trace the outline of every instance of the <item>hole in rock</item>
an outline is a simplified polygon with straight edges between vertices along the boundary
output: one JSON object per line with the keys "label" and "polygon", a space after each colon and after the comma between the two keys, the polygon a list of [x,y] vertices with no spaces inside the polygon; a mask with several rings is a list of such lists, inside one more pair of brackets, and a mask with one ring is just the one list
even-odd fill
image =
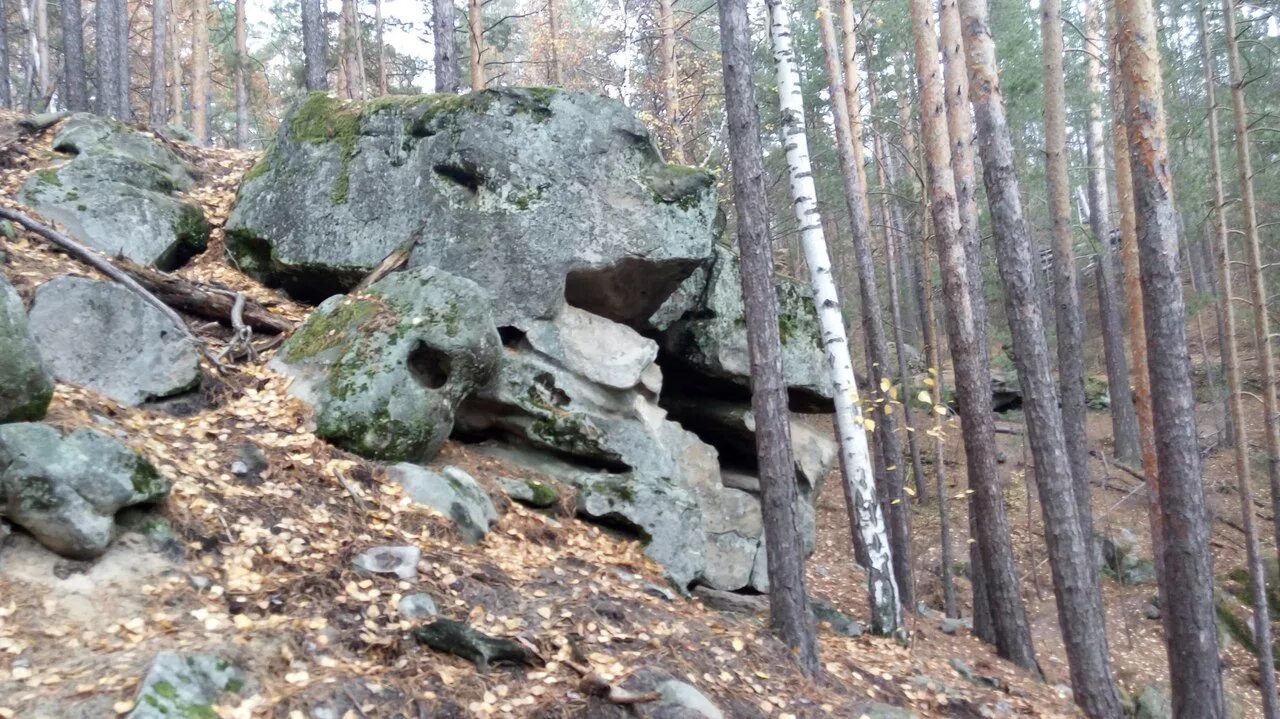
{"label": "hole in rock", "polygon": [[505,326],[497,328],[502,343],[504,347],[515,347],[526,336],[525,332],[514,326]]}
{"label": "hole in rock", "polygon": [[638,329],[643,329],[648,319],[698,266],[699,262],[691,260],[659,260],[625,257],[608,267],[572,270],[566,278],[564,295],[568,305]]}
{"label": "hole in rock", "polygon": [[449,164],[441,163],[433,166],[433,170],[443,178],[466,189],[473,194],[477,193],[480,185],[484,183],[484,178],[474,166],[467,164]]}
{"label": "hole in rock", "polygon": [[410,371],[416,379],[429,389],[439,389],[447,383],[451,369],[451,359],[447,354],[420,341],[411,349],[408,359],[408,364]]}

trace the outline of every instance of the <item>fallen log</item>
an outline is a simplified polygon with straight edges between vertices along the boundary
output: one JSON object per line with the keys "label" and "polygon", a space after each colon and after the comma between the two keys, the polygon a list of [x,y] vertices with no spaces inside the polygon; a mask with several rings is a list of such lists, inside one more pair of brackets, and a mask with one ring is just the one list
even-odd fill
{"label": "fallen log", "polygon": [[[237,296],[235,292],[194,282],[150,268],[142,266],[123,258],[116,258],[113,263],[166,304],[179,310],[231,326]],[[241,313],[243,324],[257,331],[272,334],[288,333],[294,329],[294,323],[265,309],[260,305],[246,298]]]}

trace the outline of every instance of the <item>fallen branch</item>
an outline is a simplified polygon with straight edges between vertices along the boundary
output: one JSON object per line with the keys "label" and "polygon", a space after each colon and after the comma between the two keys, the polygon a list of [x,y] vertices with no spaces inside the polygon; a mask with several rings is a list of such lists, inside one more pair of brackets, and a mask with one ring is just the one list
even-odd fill
{"label": "fallen branch", "polygon": [[[227,324],[231,319],[236,299],[236,293],[190,281],[150,268],[142,266],[123,258],[118,258],[113,263],[166,304],[179,310]],[[294,324],[288,320],[272,313],[246,298],[241,313],[243,323],[254,330],[271,334],[287,333],[294,329]]]}
{"label": "fallen branch", "polygon": [[591,671],[585,667],[569,660],[563,662],[582,677],[579,688],[585,694],[603,698],[614,704],[621,705],[632,705],[652,702],[660,700],[662,695],[655,691],[645,692],[632,692],[612,683],[599,674]]}
{"label": "fallen branch", "polygon": [[114,265],[103,255],[68,236],[15,210],[0,205],[0,218],[7,219],[44,238],[69,254],[87,264],[138,295],[172,321],[177,327],[201,352],[214,368],[220,372],[224,368],[217,358],[211,354],[206,345],[194,335],[180,315],[122,270]]}
{"label": "fallen branch", "polygon": [[425,223],[413,231],[407,240],[390,253],[367,275],[354,287],[350,294],[356,294],[364,291],[373,284],[404,265],[408,260],[414,248],[420,240],[425,230]]}

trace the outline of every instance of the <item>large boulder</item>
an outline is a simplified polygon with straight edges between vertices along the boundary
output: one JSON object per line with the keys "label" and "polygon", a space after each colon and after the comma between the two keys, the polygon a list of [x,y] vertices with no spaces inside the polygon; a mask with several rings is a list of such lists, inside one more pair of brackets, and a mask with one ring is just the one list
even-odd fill
{"label": "large boulder", "polygon": [[196,387],[200,381],[200,353],[195,345],[170,318],[134,293],[117,284],[73,276],[62,276],[42,284],[37,290],[29,319],[32,332],[46,364],[59,381],[95,390],[123,404],[133,405],[182,393]]}
{"label": "large boulder", "polygon": [[352,452],[372,458],[401,461],[423,461],[433,457],[453,429],[455,408],[472,390],[488,380],[498,360],[501,342],[490,313],[488,295],[474,283],[433,267],[422,267],[384,277],[359,296],[334,296],[322,304],[283,346],[271,366],[295,378],[290,391],[316,407],[316,434]]}
{"label": "large boulder", "polygon": [[566,301],[609,318],[635,323],[646,319],[709,253],[716,233],[717,206],[712,176],[699,170],[664,164],[646,129],[625,106],[607,98],[548,89],[509,89],[469,94],[395,97],[347,103],[319,93],[310,94],[284,118],[272,150],[246,177],[228,225],[229,248],[245,271],[311,302],[345,290],[411,236],[420,235],[407,263],[411,267],[429,264],[473,280],[492,294],[498,326],[518,326],[523,319],[552,317]]}
{"label": "large boulder", "polygon": [[104,434],[86,427],[64,436],[57,430],[44,424],[16,423],[0,426],[0,515],[25,529],[47,548],[65,556],[82,559],[96,557],[104,552],[116,533],[115,514],[124,507],[158,501],[168,494],[169,486],[146,459]]}
{"label": "large boulder", "polygon": [[177,194],[192,185],[191,171],[179,157],[156,141],[109,118],[82,113],[73,115],[54,140],[54,149],[71,157],[59,166],[35,172],[22,186],[20,198],[46,217],[63,225],[71,235],[107,255],[122,255],[138,263],[171,270],[205,248],[210,228],[199,205],[181,200]]}
{"label": "large boulder", "polygon": [[36,344],[30,332],[27,316],[21,299],[10,284],[0,275],[0,423],[38,420],[44,416],[52,396],[54,380],[44,367]]}
{"label": "large boulder", "polygon": [[[708,270],[693,275],[650,320],[662,329],[662,350],[674,364],[665,367],[669,380],[676,371],[699,375],[689,383],[703,384],[708,380],[738,387],[740,396],[745,397],[751,370],[747,341],[740,261],[728,248],[718,245],[715,250],[714,262]],[[780,276],[775,282],[779,304],[779,321],[784,379],[790,391],[792,407],[802,411],[830,411],[832,394],[829,372],[811,292],[803,285]]]}

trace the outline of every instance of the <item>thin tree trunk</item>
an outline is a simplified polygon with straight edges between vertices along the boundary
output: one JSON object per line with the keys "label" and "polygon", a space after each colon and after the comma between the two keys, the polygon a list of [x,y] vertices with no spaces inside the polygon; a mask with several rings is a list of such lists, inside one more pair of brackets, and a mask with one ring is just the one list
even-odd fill
{"label": "thin tree trunk", "polygon": [[456,11],[453,0],[433,0],[433,12],[432,25],[434,48],[435,90],[440,93],[457,93],[460,87],[459,69],[457,63],[456,26]]}
{"label": "thin tree trunk", "polygon": [[1039,301],[1038,266],[1023,213],[1011,137],[998,80],[995,47],[985,0],[960,0],[970,80],[970,98],[975,109],[983,173],[1015,354],[1014,358],[1023,392],[1028,438],[1032,452],[1061,630],[1068,659],[1075,701],[1089,717],[1120,718],[1121,705],[1110,670],[1103,603],[1098,583],[1092,536],[1085,533],[1078,512],[1073,477]]}
{"label": "thin tree trunk", "polygon": [[13,107],[13,99],[11,90],[10,61],[8,50],[8,39],[7,24],[8,11],[7,0],[0,0],[0,108],[7,109]]}
{"label": "thin tree trunk", "polygon": [[[167,33],[169,20],[167,11],[169,0],[153,0],[151,8],[152,27],[150,68],[149,121],[153,127],[163,127],[168,119],[166,77],[168,68],[166,55]],[[64,0],[64,7],[68,1]],[[79,0],[70,0],[75,3]]]}
{"label": "thin tree trunk", "polygon": [[1124,350],[1123,327],[1120,312],[1123,296],[1117,276],[1118,260],[1111,238],[1111,233],[1102,106],[1104,94],[1101,78],[1106,44],[1100,16],[1099,0],[1087,0],[1085,4],[1086,84],[1090,96],[1089,119],[1086,137],[1090,229],[1102,250],[1098,261],[1099,271],[1100,302],[1115,456],[1124,461],[1137,462],[1141,454],[1136,413],[1130,389],[1128,365]]}
{"label": "thin tree trunk", "polygon": [[1147,340],[1149,369],[1163,527],[1175,530],[1164,533],[1164,592],[1161,596],[1174,716],[1219,719],[1225,715],[1213,600],[1213,580],[1209,550],[1209,538],[1194,413],[1194,400],[1187,347],[1185,309],[1178,265],[1176,219],[1173,204],[1154,9],[1151,0],[1117,0],[1117,24],[1124,91]]}
{"label": "thin tree trunk", "polygon": [[[1277,394],[1277,378],[1267,306],[1268,296],[1262,269],[1264,264],[1260,247],[1248,122],[1242,72],[1236,33],[1235,8],[1232,0],[1223,0],[1224,32],[1228,56],[1237,163],[1241,193],[1241,205],[1247,273],[1254,318],[1255,350],[1258,360],[1258,370],[1263,382],[1262,391],[1265,415],[1266,444],[1273,513],[1280,519],[1280,406]],[[1275,525],[1276,538],[1280,541],[1280,520]]]}
{"label": "thin tree trunk", "polygon": [[120,65],[118,39],[115,29],[117,25],[114,15],[118,7],[114,0],[98,0],[95,5],[95,45],[97,84],[97,106],[99,114],[119,118],[122,114],[118,107],[119,93],[117,85]]}
{"label": "thin tree trunk", "polygon": [[238,148],[246,148],[249,142],[249,117],[247,77],[248,54],[247,49],[247,33],[245,11],[245,0],[235,0],[234,12],[235,54],[234,80],[235,91],[236,141]]}
{"label": "thin tree trunk", "polygon": [[132,68],[129,52],[129,24],[130,18],[127,0],[114,0],[117,7],[114,15],[116,23],[115,30],[119,51],[116,58],[118,63],[118,79],[115,87],[118,94],[117,104],[120,118],[127,121],[132,120],[131,91]]}
{"label": "thin tree trunk", "polygon": [[[927,240],[926,230],[927,218],[927,194],[924,175],[917,175],[915,166],[919,157],[918,149],[915,142],[915,123],[912,117],[911,108],[905,84],[899,80],[895,87],[899,133],[904,157],[893,156],[890,168],[899,180],[905,181],[905,186],[921,193],[917,208],[908,209],[906,205],[908,198],[902,198],[901,206],[908,218],[914,218],[914,225],[909,222],[903,225],[911,229],[911,238],[924,236]],[[900,255],[905,264],[903,274],[909,284],[908,293],[918,325],[916,330],[920,340],[924,342],[924,303],[922,279],[926,271],[926,265],[922,258],[923,246],[917,246],[904,238],[903,251]],[[903,172],[903,157],[907,168]]]}
{"label": "thin tree trunk", "polygon": [[369,96],[367,67],[363,41],[363,26],[359,11],[359,4],[357,0],[352,0],[352,23],[351,28],[354,36],[356,61],[355,66],[359,99],[365,99]]}
{"label": "thin tree trunk", "polygon": [[[1225,357],[1222,352],[1226,341],[1226,333],[1224,309],[1225,304],[1216,273],[1213,269],[1216,265],[1214,258],[1215,251],[1210,223],[1206,222],[1203,226],[1204,237],[1199,245],[1202,256],[1201,262],[1209,269],[1207,273],[1211,295],[1214,301],[1214,305],[1220,364],[1215,378],[1221,383],[1214,386],[1221,391],[1223,433],[1220,439],[1223,447],[1234,447],[1236,440],[1236,427],[1230,408],[1230,394],[1225,385]],[[1216,145],[1211,151],[1217,153]]]}
{"label": "thin tree trunk", "polygon": [[673,162],[685,163],[682,135],[679,125],[680,121],[680,110],[678,80],[678,68],[675,41],[675,26],[671,0],[658,0],[658,18],[660,38],[661,68],[661,81],[663,97],[663,106],[668,148]]}
{"label": "thin tree trunk", "polygon": [[[90,110],[84,51],[84,24],[80,0],[61,0],[61,16],[63,51],[63,63],[66,82],[66,104],[68,111],[77,112]],[[4,61],[5,54],[0,50],[0,62]],[[0,44],[3,43],[3,32],[0,30]],[[3,18],[3,8],[0,8],[0,18]]]}
{"label": "thin tree trunk", "polygon": [[841,311],[821,220],[808,150],[800,78],[795,62],[790,25],[790,11],[785,0],[769,0],[770,32],[775,62],[792,200],[813,290],[827,358],[832,375],[836,407],[835,419],[841,455],[842,478],[847,496],[852,498],[856,511],[849,520],[856,524],[869,553],[868,576],[873,631],[890,635],[899,629],[901,619],[889,543],[879,505],[869,455],[867,436]]}
{"label": "thin tree trunk", "polygon": [[[1159,472],[1156,449],[1149,373],[1140,369],[1147,366],[1147,341],[1145,331],[1145,314],[1137,245],[1137,228],[1125,109],[1125,94],[1121,77],[1119,28],[1113,14],[1109,18],[1111,29],[1111,90],[1113,149],[1116,194],[1120,218],[1121,256],[1124,272],[1124,290],[1128,311],[1131,366],[1138,369],[1132,375],[1146,488],[1154,559],[1158,577],[1163,576],[1164,557],[1163,528],[1159,495]],[[1158,581],[1158,592],[1163,596],[1163,583]]]}
{"label": "thin tree trunk", "polygon": [[328,43],[324,17],[322,0],[302,0],[301,9],[305,74],[305,83],[307,91],[320,91],[328,89],[327,70],[327,47]]}
{"label": "thin tree trunk", "polygon": [[754,85],[750,28],[745,0],[721,0],[719,7],[723,71],[730,157],[733,165],[733,189],[737,216],[748,346],[752,369],[752,406],[757,425],[757,445],[768,570],[772,629],[794,653],[804,673],[814,677],[819,671],[814,624],[807,603],[801,543],[796,522],[797,493],[790,446],[787,395],[782,373],[781,349],[767,212],[768,204]]}
{"label": "thin tree trunk", "polygon": [[339,31],[340,59],[341,59],[343,86],[347,99],[363,99],[365,95],[362,65],[359,49],[360,26],[354,0],[342,0]]}
{"label": "thin tree trunk", "polygon": [[[1233,292],[1228,231],[1218,153],[1218,134],[1214,58],[1208,44],[1205,21],[1205,11],[1202,6],[1198,14],[1199,32],[1205,75],[1208,116],[1211,171],[1210,181],[1213,191],[1212,224],[1216,248],[1218,277],[1223,298],[1224,343],[1221,349],[1227,376],[1227,386],[1232,422],[1237,427],[1245,427],[1234,309],[1229,299]],[[1242,436],[1235,446],[1235,466],[1242,513],[1242,526],[1245,535],[1253,617],[1254,643],[1258,650],[1258,662],[1264,717],[1274,719],[1278,716],[1277,689],[1268,601],[1266,595],[1265,576],[1257,532],[1255,527],[1249,449],[1248,443]]]}
{"label": "thin tree trunk", "polygon": [[1043,43],[1045,100],[1044,113],[1047,189],[1053,239],[1054,287],[1059,383],[1059,398],[1075,496],[1078,507],[1077,517],[1085,537],[1091,539],[1093,535],[1086,429],[1083,347],[1083,323],[1073,245],[1070,200],[1069,161],[1066,148],[1066,124],[1064,56],[1062,31],[1061,0],[1042,0],[1040,7]]}
{"label": "thin tree trunk", "polygon": [[388,94],[387,56],[384,38],[384,21],[382,11],[382,0],[375,0],[375,41],[377,46],[378,82],[378,96],[384,96]]}
{"label": "thin tree trunk", "polygon": [[48,12],[48,0],[33,0],[33,13],[32,44],[33,58],[36,64],[37,96],[42,99],[49,94],[51,87],[49,35]]}
{"label": "thin tree trunk", "polygon": [[559,4],[557,0],[547,0],[548,20],[550,41],[548,71],[549,82],[554,86],[563,86],[564,82],[559,53],[561,43],[560,28],[561,21]]}
{"label": "thin tree trunk", "polygon": [[182,71],[178,49],[179,27],[176,0],[170,0],[168,6],[168,14],[169,18],[167,40],[169,63],[169,125],[176,128],[183,128]]}
{"label": "thin tree trunk", "polygon": [[[910,509],[902,490],[902,455],[895,429],[895,417],[883,411],[889,404],[888,354],[872,256],[865,179],[861,155],[861,138],[853,136],[835,31],[830,0],[818,0],[818,20],[829,84],[845,201],[850,219],[853,256],[857,269],[861,315],[868,354],[869,376],[878,408],[871,413],[873,435],[876,439],[884,469],[880,500],[889,521],[894,572],[902,605],[914,607],[909,529]],[[855,42],[851,34],[845,42]]]}
{"label": "thin tree trunk", "polygon": [[209,101],[208,60],[209,39],[208,30],[208,0],[194,0],[192,7],[192,77],[191,85],[192,134],[198,144],[202,145],[208,142],[209,135],[208,110]]}
{"label": "thin tree trunk", "polygon": [[484,34],[482,7],[480,0],[468,0],[468,14],[470,57],[470,80],[472,92],[477,92],[484,89],[486,85],[484,65],[483,66]]}
{"label": "thin tree trunk", "polygon": [[947,304],[947,321],[970,485],[974,492],[970,506],[978,537],[987,600],[999,654],[1025,668],[1038,673],[1016,571],[995,454],[994,424],[990,409],[990,373],[978,343],[977,322],[968,259],[962,237],[945,104],[942,70],[939,64],[938,41],[928,0],[909,0],[923,126],[922,141],[926,155],[935,238]]}

